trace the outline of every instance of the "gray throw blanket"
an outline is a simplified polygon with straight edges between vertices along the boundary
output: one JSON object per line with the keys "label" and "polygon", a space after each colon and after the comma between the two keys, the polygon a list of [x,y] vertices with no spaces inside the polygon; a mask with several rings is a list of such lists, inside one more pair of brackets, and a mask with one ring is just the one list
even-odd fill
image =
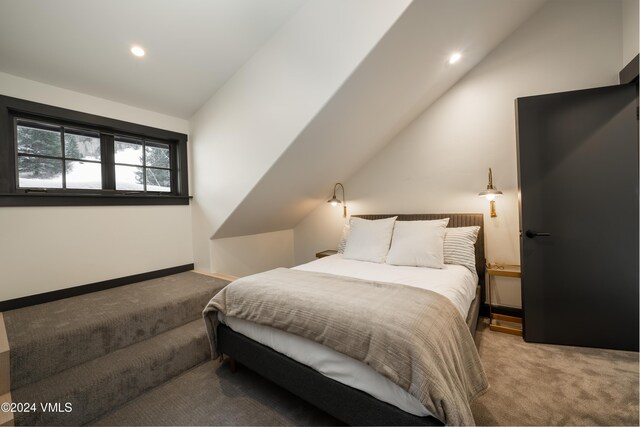
{"label": "gray throw blanket", "polygon": [[203,313],[212,347],[212,357],[217,357],[216,329],[218,324],[218,311],[230,316],[279,329],[315,341],[366,364],[420,400],[429,411],[448,425],[474,425],[474,420],[469,403],[489,387],[472,337],[464,320],[451,302],[445,297],[431,291],[402,285],[368,281],[335,275],[280,268],[236,280],[218,293],[209,303]]}

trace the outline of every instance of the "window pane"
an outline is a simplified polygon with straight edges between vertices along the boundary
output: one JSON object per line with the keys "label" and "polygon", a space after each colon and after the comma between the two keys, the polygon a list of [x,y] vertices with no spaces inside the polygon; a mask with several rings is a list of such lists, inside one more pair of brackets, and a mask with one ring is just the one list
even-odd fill
{"label": "window pane", "polygon": [[143,168],[141,167],[116,165],[115,169],[116,175],[116,190],[140,191],[144,191],[143,180]]}
{"label": "window pane", "polygon": [[170,192],[171,188],[170,171],[168,170],[151,168],[147,168],[147,191],[151,191]]}
{"label": "window pane", "polygon": [[17,140],[18,152],[28,154],[35,154],[56,157],[62,157],[61,136],[59,131],[41,129],[22,125],[17,125]]}
{"label": "window pane", "polygon": [[58,160],[33,157],[20,156],[18,159],[19,179],[18,186],[24,188],[28,187],[43,188],[62,188],[62,161]]}
{"label": "window pane", "polygon": [[66,161],[66,187],[76,189],[102,189],[102,175],[101,164],[99,163],[76,161]]}
{"label": "window pane", "polygon": [[152,143],[148,143],[145,147],[146,159],[146,166],[153,166],[157,167],[170,168],[170,150],[167,144]]}
{"label": "window pane", "polygon": [[115,162],[136,165],[143,165],[143,157],[142,144],[120,141],[116,140],[114,145],[115,153]]}
{"label": "window pane", "polygon": [[70,158],[90,160],[101,160],[101,154],[100,139],[98,134],[93,135],[87,134],[76,134],[66,130],[65,135],[65,157]]}

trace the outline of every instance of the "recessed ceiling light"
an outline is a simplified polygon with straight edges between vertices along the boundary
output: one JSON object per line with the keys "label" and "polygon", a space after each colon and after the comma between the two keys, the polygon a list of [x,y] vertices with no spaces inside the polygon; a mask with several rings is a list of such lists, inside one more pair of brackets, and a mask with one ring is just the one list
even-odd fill
{"label": "recessed ceiling light", "polygon": [[454,64],[458,62],[461,59],[462,55],[460,52],[456,52],[452,54],[449,59],[449,64]]}
{"label": "recessed ceiling light", "polygon": [[145,52],[143,48],[139,46],[132,46],[130,50],[133,55],[137,57],[143,57],[145,54]]}

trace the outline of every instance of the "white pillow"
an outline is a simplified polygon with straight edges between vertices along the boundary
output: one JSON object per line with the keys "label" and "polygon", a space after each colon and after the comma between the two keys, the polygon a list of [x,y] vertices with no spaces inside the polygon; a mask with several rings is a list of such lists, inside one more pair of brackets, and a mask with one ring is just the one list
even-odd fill
{"label": "white pillow", "polygon": [[444,268],[444,244],[445,230],[449,221],[449,217],[444,219],[420,221],[396,221],[394,228],[391,246],[386,261],[388,264],[405,266],[428,267],[440,269]]}
{"label": "white pillow", "polygon": [[380,263],[384,262],[388,252],[392,236],[394,224],[397,217],[393,217],[379,220],[367,220],[360,218],[352,218],[349,236],[344,250],[343,257],[350,259]]}
{"label": "white pillow", "polygon": [[469,227],[461,227],[447,228],[444,240],[444,263],[461,265],[467,267],[473,273],[477,273],[475,262],[475,244],[480,228],[479,226],[471,226]]}
{"label": "white pillow", "polygon": [[344,225],[340,242],[339,243],[337,251],[339,254],[343,254],[349,235],[350,231],[350,222],[349,222]]}

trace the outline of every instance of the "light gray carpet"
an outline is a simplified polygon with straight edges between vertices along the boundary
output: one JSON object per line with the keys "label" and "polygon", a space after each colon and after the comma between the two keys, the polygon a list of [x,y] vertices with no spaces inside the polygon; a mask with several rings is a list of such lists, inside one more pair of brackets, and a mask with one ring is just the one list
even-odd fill
{"label": "light gray carpet", "polygon": [[[524,343],[523,338],[490,331],[483,321],[476,336],[480,354],[491,385],[489,391],[473,403],[472,408],[478,425],[638,425],[638,353]],[[221,366],[216,362],[208,362],[153,390],[97,421],[98,425],[331,425],[339,422],[242,367],[234,376],[225,364]]]}
{"label": "light gray carpet", "polygon": [[54,402],[69,403],[73,406],[70,412],[51,412],[41,411],[16,413],[16,425],[78,425],[88,422],[105,413],[124,404],[150,389],[210,359],[210,350],[203,321],[199,319],[154,337],[115,351],[13,391],[12,398],[14,402]]}
{"label": "light gray carpet", "polygon": [[144,392],[208,360],[210,351],[201,312],[208,300],[228,282],[203,275],[188,272],[49,303],[6,312],[4,316],[10,348],[12,397],[14,402],[22,402],[71,404],[72,412],[42,411],[15,413],[15,425],[76,425],[88,422],[135,398]]}
{"label": "light gray carpet", "polygon": [[191,272],[187,272],[49,303],[3,312],[11,353],[11,387],[15,389],[101,356],[118,349],[146,339],[199,318],[203,308],[212,296],[228,282]]}
{"label": "light gray carpet", "polygon": [[474,402],[472,408],[477,425],[639,425],[639,353],[632,352],[576,347],[525,343],[521,337],[490,331],[485,320],[480,326],[476,338],[481,358],[490,382],[490,390]]}

